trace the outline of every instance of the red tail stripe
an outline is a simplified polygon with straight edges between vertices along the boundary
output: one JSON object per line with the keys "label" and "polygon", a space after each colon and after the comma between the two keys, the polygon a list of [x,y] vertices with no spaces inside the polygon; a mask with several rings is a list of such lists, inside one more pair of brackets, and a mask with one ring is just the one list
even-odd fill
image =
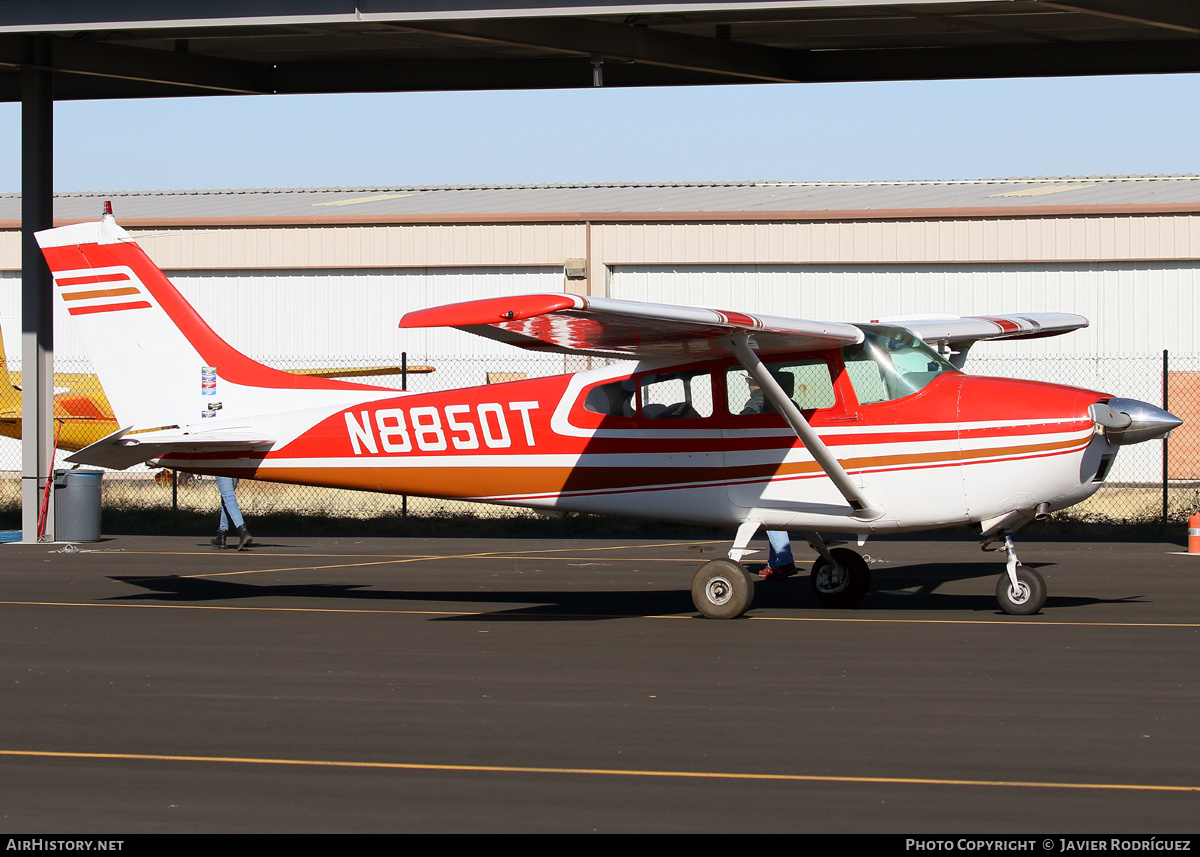
{"label": "red tail stripe", "polygon": [[124,281],[129,281],[129,276],[122,272],[103,275],[93,275],[60,279],[55,280],[60,287],[94,283]]}
{"label": "red tail stripe", "polygon": [[70,315],[79,315],[103,312],[119,311],[132,309],[149,308],[152,306],[149,302],[143,301],[114,304],[96,305],[92,306],[72,307],[68,310]]}

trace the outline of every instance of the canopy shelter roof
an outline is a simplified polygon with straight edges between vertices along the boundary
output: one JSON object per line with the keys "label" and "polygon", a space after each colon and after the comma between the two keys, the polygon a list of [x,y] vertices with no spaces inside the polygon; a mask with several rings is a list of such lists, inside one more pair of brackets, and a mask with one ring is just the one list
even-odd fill
{"label": "canopy shelter roof", "polygon": [[[569,5],[537,0],[424,2],[417,0],[117,0],[0,0],[0,100],[20,100],[19,68],[34,65],[55,70],[55,100],[195,95],[537,88],[967,78],[1200,71],[1200,5],[1187,0],[981,0],[975,2],[850,0],[597,2]],[[31,36],[50,48],[35,49]]]}

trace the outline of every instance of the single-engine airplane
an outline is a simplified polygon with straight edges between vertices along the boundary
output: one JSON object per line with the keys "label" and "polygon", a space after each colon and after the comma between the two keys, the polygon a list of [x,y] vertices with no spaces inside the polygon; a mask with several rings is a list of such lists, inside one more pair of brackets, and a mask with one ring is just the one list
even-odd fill
{"label": "single-engine airplane", "polygon": [[1035,382],[970,376],[960,371],[965,352],[975,341],[1049,336],[1083,327],[1087,320],[1066,314],[910,319],[895,323],[833,323],[560,294],[485,299],[407,313],[401,328],[450,326],[534,351],[616,358],[621,362],[573,374],[421,394],[332,379],[300,377],[255,363],[218,337],[108,212],[101,220],[43,231],[37,235],[62,299],[75,320],[122,428],[71,456],[70,461],[120,469],[149,460],[183,471],[293,483],[492,502],[552,512],[586,512],[737,527],[729,557],[710,561],[697,572],[691,589],[696,607],[707,618],[734,618],[750,607],[754,586],[741,560],[759,527],[800,532],[819,556],[809,577],[814,593],[827,606],[853,606],[866,594],[871,578],[863,556],[822,535],[866,536],[979,522],[985,547],[1000,543],[1008,558],[996,590],[1001,609],[1014,614],[1036,613],[1046,600],[1043,578],[1018,562],[1010,534],[1035,518],[1080,502],[1099,489],[1120,446],[1163,436],[1182,421],[1153,405],[1077,388]]}

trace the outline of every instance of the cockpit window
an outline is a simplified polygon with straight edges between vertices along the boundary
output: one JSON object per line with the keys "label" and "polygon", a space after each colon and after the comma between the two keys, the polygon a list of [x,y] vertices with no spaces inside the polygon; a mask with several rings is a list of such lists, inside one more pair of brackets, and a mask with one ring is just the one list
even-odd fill
{"label": "cockpit window", "polygon": [[859,325],[866,337],[861,344],[843,347],[843,358],[847,372],[860,404],[864,405],[898,399],[915,393],[927,386],[939,374],[959,371],[907,329],[881,325]]}

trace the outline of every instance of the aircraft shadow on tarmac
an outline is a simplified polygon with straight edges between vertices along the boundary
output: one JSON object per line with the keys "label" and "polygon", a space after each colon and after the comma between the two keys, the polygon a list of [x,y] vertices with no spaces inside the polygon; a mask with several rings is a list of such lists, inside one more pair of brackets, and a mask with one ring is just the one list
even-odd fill
{"label": "aircraft shadow on tarmac", "polygon": [[[277,602],[300,598],[368,602],[410,602],[445,606],[449,613],[458,604],[465,610],[476,604],[483,612],[432,617],[432,621],[552,620],[567,621],[608,619],[635,616],[695,614],[689,590],[596,590],[592,591],[526,590],[457,591],[451,590],[383,590],[368,584],[261,585],[171,575],[165,576],[115,576],[110,579],[145,591],[106,600],[117,601],[209,602],[267,598]],[[872,590],[856,610],[820,610],[830,616],[876,611],[929,612],[962,611],[998,614],[993,585],[982,586],[978,593],[946,593],[938,590],[946,582],[980,578],[994,580],[1000,575],[995,562],[972,563],[928,563],[881,571],[874,569]],[[757,582],[753,608],[792,609],[821,609],[810,589],[807,577],[802,576],[779,582]],[[1044,610],[1067,608],[1100,603],[1123,604],[1148,603],[1139,595],[1115,599],[1075,596],[1049,596]],[[510,608],[485,609],[506,603],[523,605]]]}

